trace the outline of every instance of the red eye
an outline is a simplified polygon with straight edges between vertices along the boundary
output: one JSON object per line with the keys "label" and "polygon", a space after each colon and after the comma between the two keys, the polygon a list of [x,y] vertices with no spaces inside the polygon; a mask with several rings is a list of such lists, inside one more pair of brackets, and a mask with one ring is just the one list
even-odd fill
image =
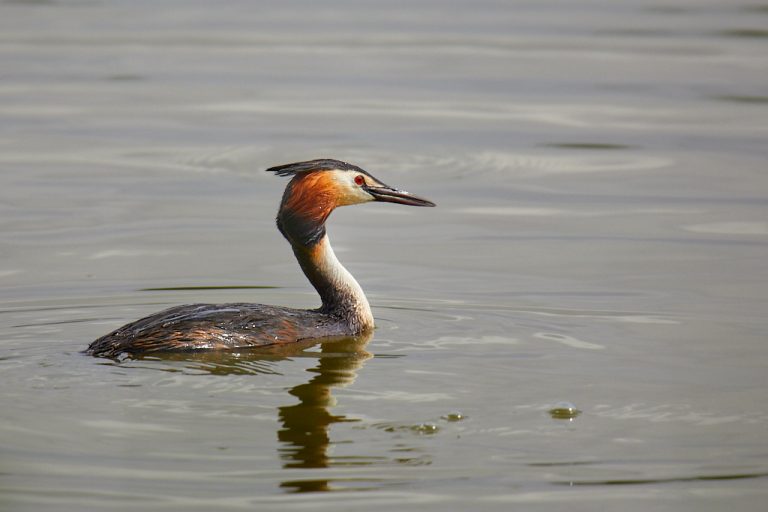
{"label": "red eye", "polygon": [[365,184],[365,180],[363,176],[361,175],[356,175],[354,179],[354,181],[356,185],[361,186]]}

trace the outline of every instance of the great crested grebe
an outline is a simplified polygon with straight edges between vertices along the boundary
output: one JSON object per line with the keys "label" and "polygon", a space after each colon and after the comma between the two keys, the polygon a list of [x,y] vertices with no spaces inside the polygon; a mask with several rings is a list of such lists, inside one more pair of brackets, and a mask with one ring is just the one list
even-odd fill
{"label": "great crested grebe", "polygon": [[280,176],[293,176],[284,192],[277,216],[277,227],[290,244],[302,270],[321,298],[322,304],[319,309],[307,310],[248,303],[198,304],[176,306],[128,324],[94,341],[86,350],[87,354],[104,357],[113,357],[123,354],[142,354],[167,351],[216,350],[239,350],[328,337],[356,335],[373,329],[374,321],[368,301],[359,284],[336,258],[326,234],[325,221],[336,207],[376,201],[382,201],[414,206],[436,206],[432,202],[384,184],[359,167],[333,159],[318,159],[273,167],[266,170]]}

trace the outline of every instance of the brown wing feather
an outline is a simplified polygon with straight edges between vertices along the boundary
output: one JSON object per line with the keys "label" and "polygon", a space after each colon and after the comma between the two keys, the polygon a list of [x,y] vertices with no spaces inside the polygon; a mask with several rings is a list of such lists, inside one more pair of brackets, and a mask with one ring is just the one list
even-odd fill
{"label": "brown wing feather", "polygon": [[232,350],[268,346],[343,334],[342,327],[337,319],[320,312],[253,304],[195,304],[174,307],[128,324],[94,341],[85,352],[93,355],[111,357],[124,353],[129,353],[188,350]]}

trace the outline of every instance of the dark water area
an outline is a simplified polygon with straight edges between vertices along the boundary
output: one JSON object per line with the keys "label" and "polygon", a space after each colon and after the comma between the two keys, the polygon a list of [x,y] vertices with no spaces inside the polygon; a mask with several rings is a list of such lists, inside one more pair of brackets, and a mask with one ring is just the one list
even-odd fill
{"label": "dark water area", "polygon": [[[708,1],[379,2],[0,1],[0,510],[423,510],[596,510],[763,510],[768,493],[768,114],[767,5]],[[421,210],[383,203],[338,209],[327,228],[337,255],[366,290],[378,325],[373,337],[287,347],[256,353],[179,355],[115,361],[82,355],[88,343],[120,325],[179,303],[252,302],[310,308],[319,304],[273,221],[285,181],[262,171],[272,165],[327,156],[358,164],[383,181],[429,198],[439,207]]]}

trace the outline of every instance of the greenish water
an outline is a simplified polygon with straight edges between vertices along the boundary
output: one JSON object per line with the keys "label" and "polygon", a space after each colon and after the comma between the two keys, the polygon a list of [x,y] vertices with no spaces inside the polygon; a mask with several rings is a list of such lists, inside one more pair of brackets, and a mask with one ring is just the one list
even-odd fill
{"label": "greenish water", "polygon": [[[763,510],[768,491],[768,206],[765,5],[685,1],[639,2],[274,2],[16,1],[0,2],[0,509],[5,510],[442,510],[597,510]],[[379,327],[371,338],[284,348],[257,354],[219,354],[112,361],[82,355],[90,341],[129,321],[178,303],[247,301],[307,308],[318,304],[273,221],[285,181],[263,172],[269,165],[328,156],[357,163],[385,182],[436,201],[438,209],[379,204],[339,209],[330,219],[329,234],[337,254],[367,292]]]}

